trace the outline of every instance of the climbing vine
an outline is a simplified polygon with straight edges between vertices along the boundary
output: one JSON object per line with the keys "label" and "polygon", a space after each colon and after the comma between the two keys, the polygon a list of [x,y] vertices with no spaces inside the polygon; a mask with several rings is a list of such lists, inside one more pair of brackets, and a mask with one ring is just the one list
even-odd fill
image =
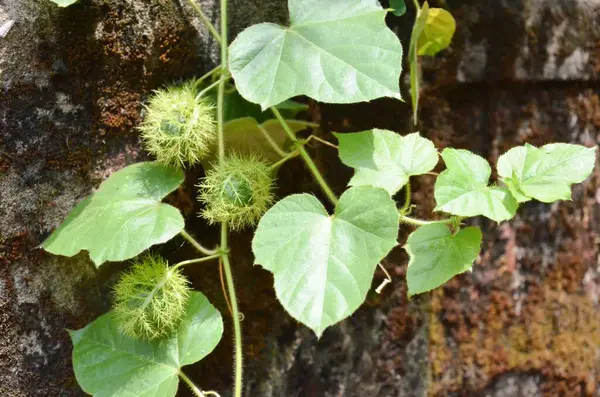
{"label": "climbing vine", "polygon": [[[399,227],[415,228],[403,245],[410,258],[406,278],[409,297],[435,289],[457,275],[471,269],[481,248],[482,232],[477,226],[467,226],[468,218],[481,215],[499,223],[514,218],[520,204],[534,199],[546,203],[571,198],[571,185],[585,180],[594,168],[597,149],[563,143],[517,147],[500,156],[496,165],[497,180],[491,181],[492,167],[485,159],[467,150],[446,148],[440,154],[432,142],[417,132],[402,136],[392,131],[374,129],[351,133],[334,133],[338,143],[323,142],[337,149],[341,162],[355,171],[348,188],[338,197],[307,152],[306,144],[317,136],[299,140],[295,133],[316,125],[295,118],[306,106],[291,100],[301,94],[326,103],[355,103],[385,97],[401,99],[399,83],[403,59],[402,43],[383,21],[388,11],[373,0],[288,0],[290,26],[263,23],[247,28],[228,47],[227,0],[221,0],[220,30],[211,24],[194,0],[189,0],[221,47],[221,65],[199,78],[157,91],[147,104],[146,118],[139,128],[146,148],[157,161],[134,164],[112,174],[92,195],[81,201],[41,247],[56,255],[72,256],[85,249],[97,267],[108,261],[135,260],[130,271],[121,276],[115,287],[113,309],[80,330],[72,331],[74,371],[83,390],[95,396],[174,396],[181,378],[197,396],[219,395],[199,388],[181,369],[200,360],[214,349],[223,335],[223,318],[202,293],[193,290],[179,269],[212,260],[222,264],[234,328],[234,397],[241,397],[243,376],[241,324],[228,245],[228,231],[256,227],[252,247],[256,264],[273,273],[278,300],[289,314],[319,335],[352,314],[364,303],[378,265],[397,244]],[[414,122],[417,123],[420,77],[419,56],[432,56],[449,46],[456,26],[450,12],[413,1],[416,13],[408,55]],[[201,163],[207,174],[197,185],[203,209],[199,215],[209,223],[221,225],[219,246],[207,248],[185,229],[185,221],[178,209],[161,201],[183,182],[185,168]],[[334,209],[332,213],[312,194],[295,194],[276,201],[273,190],[279,166],[300,156]],[[437,215],[428,220],[412,218],[411,180],[425,174],[436,176],[434,191]],[[199,257],[170,265],[165,259],[145,251],[180,235],[198,250]],[[399,17],[407,10],[403,0],[392,0],[392,12]],[[393,196],[403,189],[406,201],[397,205]],[[433,172],[442,157],[445,168],[440,174]],[[53,0],[63,7],[74,2]]]}

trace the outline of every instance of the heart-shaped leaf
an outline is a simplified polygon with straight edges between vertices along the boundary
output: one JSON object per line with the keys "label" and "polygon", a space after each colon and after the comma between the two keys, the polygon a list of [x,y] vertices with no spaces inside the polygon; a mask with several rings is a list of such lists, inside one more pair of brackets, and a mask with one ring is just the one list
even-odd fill
{"label": "heart-shaped leaf", "polygon": [[54,3],[61,7],[67,7],[77,2],[79,0],[50,0]]}
{"label": "heart-shaped leaf", "polygon": [[399,86],[402,58],[402,49],[399,39],[386,25],[384,20],[386,12],[375,0],[289,0],[288,4],[291,26],[285,27],[270,23],[264,23],[252,26],[241,33],[230,46],[230,69],[240,94],[249,101],[260,104],[264,109],[297,95],[307,95],[321,102],[338,103],[353,103],[383,97],[400,98]]}
{"label": "heart-shaped leaf", "polygon": [[585,180],[591,173],[595,165],[597,147],[589,148],[579,145],[558,143],[548,145],[538,148],[528,144],[510,150],[499,158],[497,166],[498,172],[513,194],[521,202],[527,201],[533,198],[543,202],[553,202],[557,200],[571,200],[571,185]]}
{"label": "heart-shaped leaf", "polygon": [[406,12],[406,7],[405,0],[390,0],[390,7],[392,8],[394,15],[399,17],[400,16],[404,15]]}
{"label": "heart-shaped leaf", "polygon": [[438,154],[432,142],[422,137],[416,132],[403,137],[391,131],[374,129],[356,133],[333,134],[339,139],[339,155],[343,163],[356,169],[355,174],[349,184],[353,186],[368,185],[384,188],[392,195],[402,188],[408,181],[410,176],[423,174],[432,170],[438,162]]}
{"label": "heart-shaped leaf", "polygon": [[478,227],[468,227],[453,235],[445,224],[429,224],[421,227],[411,234],[408,238],[405,248],[410,257],[407,273],[408,295],[410,296],[429,291],[442,285],[456,275],[471,270],[473,263],[479,254],[482,238],[482,233]]}
{"label": "heart-shaped leaf", "polygon": [[101,184],[98,190],[78,204],[65,220],[42,245],[45,250],[57,255],[72,256],[83,250],[88,250],[92,261],[98,266],[107,261],[122,261],[136,256],[151,246],[168,241],[180,232],[184,227],[184,220],[179,211],[170,205],[161,203],[161,200],[183,182],[184,176],[182,171],[166,167],[156,162],[144,162],[131,165],[113,174]]}
{"label": "heart-shaped leaf", "polygon": [[377,263],[395,246],[399,224],[399,215],[394,202],[385,190],[368,186],[352,187],[342,195],[333,215],[329,215],[324,207],[314,196],[306,194],[288,196],[273,206],[260,221],[252,245],[256,262],[274,274],[276,292],[280,301],[289,314],[312,329],[319,337],[325,329],[352,314],[364,301],[369,290]]}
{"label": "heart-shaped leaf", "polygon": [[426,55],[433,56],[450,45],[453,36],[456,28],[456,24],[452,15],[446,10],[439,8],[430,8],[427,16],[427,20],[424,28],[418,39],[417,45],[418,51],[418,55]]}
{"label": "heart-shaped leaf", "polygon": [[120,333],[116,321],[110,312],[100,317],[82,329],[70,332],[73,344],[73,366],[78,383],[84,391],[96,397],[171,397],[176,395],[179,375],[181,367],[200,361],[216,347],[222,337],[223,325],[221,315],[209,302],[204,295],[198,292],[192,292],[186,314],[176,334],[170,337],[155,341],[134,340]]}
{"label": "heart-shaped leaf", "polygon": [[510,219],[514,216],[518,207],[518,203],[508,189],[488,185],[491,172],[491,167],[485,159],[466,150],[460,150],[447,148],[442,153],[447,169],[438,176],[435,185],[435,197],[437,204],[436,211],[443,211],[451,214],[470,217],[470,216],[483,215],[497,222]]}

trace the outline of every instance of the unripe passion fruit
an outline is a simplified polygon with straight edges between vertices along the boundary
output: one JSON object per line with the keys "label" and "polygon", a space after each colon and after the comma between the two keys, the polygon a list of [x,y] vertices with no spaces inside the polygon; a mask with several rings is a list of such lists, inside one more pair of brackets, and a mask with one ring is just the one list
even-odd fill
{"label": "unripe passion fruit", "polygon": [[178,86],[172,86],[156,91],[146,107],[147,114],[144,121],[139,127],[146,149],[157,158],[157,160],[167,165],[179,167],[196,164],[207,155],[213,142],[217,138],[214,116],[214,107],[209,98],[197,97],[195,81],[191,81]]}
{"label": "unripe passion fruit", "polygon": [[236,230],[255,225],[273,202],[273,178],[269,166],[257,157],[243,157],[233,154],[228,156],[226,160],[209,171],[199,186],[200,190],[199,199],[206,206],[201,215],[211,223],[226,223],[231,229]]}
{"label": "unripe passion fruit", "polygon": [[148,256],[140,262],[135,263],[130,271],[121,276],[114,289],[113,313],[118,322],[121,332],[136,339],[152,340],[169,335],[177,328],[186,311],[189,292],[188,280],[182,275],[178,269],[172,270],[163,258],[156,256]]}

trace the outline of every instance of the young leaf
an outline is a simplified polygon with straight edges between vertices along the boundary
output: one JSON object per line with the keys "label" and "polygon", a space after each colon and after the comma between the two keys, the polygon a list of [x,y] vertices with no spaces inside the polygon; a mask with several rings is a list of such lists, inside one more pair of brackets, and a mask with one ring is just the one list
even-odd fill
{"label": "young leaf", "polygon": [[404,15],[406,12],[406,7],[405,0],[390,0],[390,7],[392,8],[394,15],[399,17],[400,16]]}
{"label": "young leaf", "polygon": [[342,320],[353,313],[365,300],[377,264],[395,246],[399,224],[399,216],[395,204],[385,190],[368,186],[352,187],[342,195],[333,215],[329,215],[321,203],[313,195],[299,194],[286,197],[271,208],[260,221],[252,245],[256,263],[273,273],[275,278],[275,290],[280,301],[289,314],[310,328],[320,337],[324,329]]}
{"label": "young leaf", "polygon": [[428,14],[426,24],[423,31],[418,40],[417,46],[418,50],[418,55],[425,55],[434,56],[440,51],[448,47],[454,34],[456,28],[456,24],[452,15],[446,10],[439,8],[430,8]]}
{"label": "young leaf", "polygon": [[442,153],[447,169],[440,174],[435,183],[435,197],[437,204],[436,211],[442,211],[461,216],[470,216],[483,215],[497,222],[510,219],[515,215],[518,205],[517,201],[507,189],[500,187],[488,186],[489,179],[491,174],[491,167],[485,159],[466,150],[459,150],[447,148]]}
{"label": "young leaf", "polygon": [[384,19],[386,12],[376,1],[370,0],[288,0],[291,26],[285,27],[270,23],[264,23],[252,26],[241,33],[230,46],[230,69],[240,94],[249,101],[260,104],[264,109],[297,95],[307,95],[321,102],[338,103],[353,103],[383,97],[400,98],[399,79],[401,70],[402,48],[399,39],[386,25]]}
{"label": "young leaf", "polygon": [[557,200],[571,200],[571,185],[585,180],[591,173],[595,164],[597,147],[589,148],[579,145],[558,143],[548,145],[538,148],[528,144],[510,150],[499,158],[497,166],[498,172],[515,197],[521,202],[527,201],[533,198],[543,202],[553,202]]}
{"label": "young leaf", "polygon": [[419,101],[420,87],[420,71],[418,59],[417,43],[425,27],[427,20],[429,11],[429,7],[426,1],[418,12],[412,31],[409,47],[410,81],[410,88],[413,107],[413,114],[414,124],[417,124],[418,105]]}
{"label": "young leaf", "polygon": [[478,227],[468,227],[453,235],[447,226],[442,224],[430,224],[419,228],[409,236],[405,248],[410,257],[407,273],[408,295],[411,296],[429,291],[442,285],[456,275],[471,270],[473,263],[479,254],[482,238],[482,233]]}
{"label": "young leaf", "polygon": [[184,219],[176,208],[160,202],[166,195],[177,188],[183,182],[184,176],[182,171],[166,167],[156,162],[143,162],[131,165],[113,174],[101,184],[98,190],[78,204],[65,220],[42,245],[45,250],[57,255],[74,256],[82,250],[88,250],[92,261],[98,266],[107,261],[122,261],[136,256],[153,245],[166,242],[179,233],[184,227]]}
{"label": "young leaf", "polygon": [[100,317],[81,330],[69,331],[73,344],[73,366],[78,383],[84,391],[97,397],[127,397],[131,396],[150,397],[172,397],[176,395],[178,384],[178,375],[181,367],[200,361],[216,347],[222,337],[223,325],[221,315],[209,302],[204,295],[198,292],[192,292],[185,317],[176,334],[170,337],[153,341],[135,340],[120,333],[116,321],[110,312]]}
{"label": "young leaf", "polygon": [[417,133],[413,133],[403,137],[391,131],[374,129],[356,133],[333,133],[339,139],[339,156],[343,163],[356,169],[354,175],[349,184],[353,186],[368,185],[384,188],[392,195],[402,188],[408,181],[410,176],[423,174],[432,170],[438,162],[438,154],[432,142]]}
{"label": "young leaf", "polygon": [[50,0],[54,3],[61,7],[67,7],[77,2],[79,0]]}

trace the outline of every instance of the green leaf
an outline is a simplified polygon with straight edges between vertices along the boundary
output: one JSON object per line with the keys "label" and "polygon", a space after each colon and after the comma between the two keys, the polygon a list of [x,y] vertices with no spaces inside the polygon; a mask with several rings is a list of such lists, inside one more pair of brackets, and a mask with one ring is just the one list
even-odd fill
{"label": "green leaf", "polygon": [[181,367],[200,361],[216,347],[223,335],[223,322],[220,314],[208,301],[204,295],[198,292],[192,292],[185,317],[176,334],[170,337],[154,341],[135,340],[120,333],[116,321],[110,312],[100,317],[82,329],[70,332],[73,344],[73,367],[78,382],[84,391],[96,397],[171,397],[176,395],[178,384],[178,374]]}
{"label": "green leaf", "polygon": [[241,33],[230,46],[230,69],[240,94],[248,100],[261,105],[265,109],[297,95],[307,95],[321,102],[338,103],[353,103],[383,97],[401,98],[399,90],[399,78],[401,70],[402,48],[399,39],[386,25],[384,20],[386,12],[375,0],[356,0],[350,3],[346,0],[288,0],[291,26],[285,27],[271,23],[264,23],[252,26]]}
{"label": "green leaf", "polygon": [[[237,119],[250,118],[255,119],[258,124],[262,123],[274,117],[271,111],[264,111],[257,105],[248,101],[241,96],[233,86],[228,85],[225,93],[223,105],[223,116],[226,123]],[[288,100],[281,103],[276,106],[284,118],[289,119],[294,119],[300,111],[304,111],[308,109],[308,105],[299,103],[292,100]],[[206,94],[212,98],[215,103],[217,102],[217,89],[212,89]]]}
{"label": "green leaf", "polygon": [[447,169],[438,176],[435,185],[435,197],[437,204],[436,211],[441,211],[460,216],[469,216],[483,215],[497,222],[510,219],[514,216],[518,207],[518,203],[511,193],[505,188],[487,185],[491,174],[491,167],[485,159],[466,150],[459,150],[446,148],[442,153]]}
{"label": "green leaf", "polygon": [[447,226],[442,224],[431,224],[420,227],[409,236],[405,248],[410,257],[407,273],[408,295],[411,296],[429,291],[442,285],[456,275],[471,270],[473,263],[479,254],[482,238],[482,233],[478,227],[468,227],[453,235]]}
{"label": "green leaf", "polygon": [[329,215],[321,203],[313,195],[301,194],[289,196],[278,202],[264,215],[258,226],[252,247],[256,258],[255,262],[274,274],[277,297],[290,315],[309,327],[320,337],[324,329],[351,315],[364,301],[372,282],[373,274],[378,262],[395,246],[399,224],[399,215],[395,204],[385,190],[368,186],[352,187],[342,195],[333,215]]}
{"label": "green leaf", "polygon": [[355,174],[349,184],[353,186],[368,185],[384,188],[392,195],[402,188],[408,181],[410,176],[423,174],[432,170],[438,162],[438,153],[431,141],[422,137],[416,132],[403,137],[391,131],[374,129],[356,133],[333,133],[339,139],[339,155],[343,163],[356,169]]}
{"label": "green leaf", "polygon": [[[272,139],[281,149],[285,149],[289,140],[285,131],[278,120],[274,119],[270,119],[259,125],[254,118],[247,117],[233,120],[225,123],[224,128],[224,141],[226,149],[236,153],[248,155],[258,154],[260,157],[269,162],[274,163],[282,158],[273,148],[261,130],[268,134]],[[308,128],[315,128],[317,124],[299,120],[286,120],[288,125],[294,133],[301,131]],[[209,168],[211,164],[217,162],[218,152],[216,142],[210,151],[211,155],[202,161],[206,169]]]}
{"label": "green leaf", "polygon": [[79,0],[49,0],[61,7],[67,7],[77,2]]}
{"label": "green leaf", "polygon": [[556,143],[537,148],[529,144],[511,149],[499,158],[497,166],[499,175],[520,202],[527,201],[533,198],[543,202],[553,202],[559,200],[571,200],[571,184],[583,182],[589,176],[595,165],[597,147],[590,148],[572,144]]}
{"label": "green leaf", "polygon": [[174,190],[183,182],[184,176],[182,171],[166,167],[156,162],[144,162],[131,165],[114,173],[100,185],[97,191],[79,203],[63,222],[42,245],[45,250],[57,255],[74,256],[82,250],[88,250],[92,261],[98,266],[107,261],[122,261],[136,256],[151,246],[168,241],[180,232],[184,227],[184,219],[176,208],[160,202],[167,194]]}
{"label": "green leaf", "polygon": [[426,24],[418,40],[417,46],[418,50],[418,55],[426,55],[433,56],[450,45],[453,36],[456,28],[456,23],[452,15],[446,10],[439,8],[430,8],[428,14]]}
{"label": "green leaf", "polygon": [[394,15],[399,17],[400,16],[404,15],[406,12],[406,5],[404,0],[390,0],[390,6],[393,10]]}
{"label": "green leaf", "polygon": [[425,27],[427,20],[429,11],[429,7],[426,1],[418,12],[412,32],[409,47],[410,80],[410,88],[413,107],[413,114],[414,124],[417,124],[418,107],[420,90],[420,70],[418,60],[417,43]]}

